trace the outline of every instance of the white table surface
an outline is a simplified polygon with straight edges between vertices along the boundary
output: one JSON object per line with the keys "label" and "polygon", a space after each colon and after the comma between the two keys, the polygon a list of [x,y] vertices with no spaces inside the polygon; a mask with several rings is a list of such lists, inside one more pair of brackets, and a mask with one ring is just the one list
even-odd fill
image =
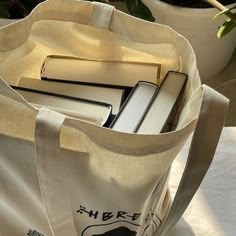
{"label": "white table surface", "polygon": [[[170,236],[236,236],[236,127],[228,127],[223,130],[213,162],[200,188],[194,197],[184,215],[175,227]],[[175,192],[182,172],[185,164],[190,140],[188,141],[173,164],[172,169],[170,183],[170,187],[172,194]]]}

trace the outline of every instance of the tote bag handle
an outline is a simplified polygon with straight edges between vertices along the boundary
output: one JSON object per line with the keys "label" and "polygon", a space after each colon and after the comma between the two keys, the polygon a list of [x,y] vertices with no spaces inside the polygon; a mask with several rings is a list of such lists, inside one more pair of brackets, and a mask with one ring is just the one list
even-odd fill
{"label": "tote bag handle", "polygon": [[[203,85],[204,90],[200,113],[192,140],[188,157],[187,163],[172,205],[167,215],[163,220],[157,233],[158,236],[162,236],[167,235],[180,218],[196,192],[204,177],[212,161],[220,136],[225,120],[228,107],[228,99],[218,93],[209,87]],[[36,151],[37,164],[39,179],[42,195],[46,210],[50,226],[54,236],[62,236],[66,235],[73,236],[77,235],[68,198],[61,175],[63,174],[60,162],[60,150],[59,137],[60,131],[65,119],[65,116],[42,107],[38,113],[36,121],[35,133]]]}
{"label": "tote bag handle", "polygon": [[186,209],[200,185],[213,159],[220,136],[224,125],[229,104],[229,100],[214,90],[207,86],[203,85],[204,93],[200,112],[191,143],[188,155],[187,162],[170,210],[163,220],[159,229],[157,235],[164,236],[168,234],[180,218]]}

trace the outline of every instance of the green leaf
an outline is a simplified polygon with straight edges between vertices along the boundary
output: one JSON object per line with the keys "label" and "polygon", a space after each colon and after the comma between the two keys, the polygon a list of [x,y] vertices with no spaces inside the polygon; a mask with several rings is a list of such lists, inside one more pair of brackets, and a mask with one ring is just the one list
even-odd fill
{"label": "green leaf", "polygon": [[235,18],[235,13],[230,12],[234,9],[236,9],[236,5],[232,7],[228,9],[228,8],[222,11],[221,11],[214,16],[213,19],[213,20],[222,15],[225,15],[231,18],[231,19],[234,18]]}
{"label": "green leaf", "polygon": [[3,18],[8,18],[9,16],[9,11],[8,13],[9,8],[9,4],[7,0],[3,1],[5,0],[1,0],[0,3],[0,17]]}
{"label": "green leaf", "polygon": [[214,16],[213,19],[213,20],[222,15],[230,11],[230,9],[226,9],[222,11],[221,11]]}
{"label": "green leaf", "polygon": [[155,18],[153,17],[151,12],[148,7],[144,4],[143,4],[141,0],[126,0],[124,1],[130,14],[136,17],[138,17],[145,20],[150,21],[155,21]]}
{"label": "green leaf", "polygon": [[231,20],[229,21],[225,21],[224,23],[219,29],[217,34],[218,38],[222,39],[220,38],[222,38],[230,32],[236,27],[236,23]]}

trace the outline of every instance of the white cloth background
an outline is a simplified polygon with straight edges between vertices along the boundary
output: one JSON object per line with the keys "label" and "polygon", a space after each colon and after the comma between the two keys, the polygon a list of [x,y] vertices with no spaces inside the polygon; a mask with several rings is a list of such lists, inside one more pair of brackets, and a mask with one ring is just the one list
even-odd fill
{"label": "white cloth background", "polygon": [[[221,136],[213,162],[197,193],[187,209],[184,215],[172,231],[171,236],[236,236],[236,127],[227,127],[229,128],[224,128]],[[170,188],[173,194],[178,185],[180,175],[183,169],[184,164],[186,160],[187,152],[190,144],[189,140],[184,147],[173,164],[172,169],[172,173],[170,176]]]}

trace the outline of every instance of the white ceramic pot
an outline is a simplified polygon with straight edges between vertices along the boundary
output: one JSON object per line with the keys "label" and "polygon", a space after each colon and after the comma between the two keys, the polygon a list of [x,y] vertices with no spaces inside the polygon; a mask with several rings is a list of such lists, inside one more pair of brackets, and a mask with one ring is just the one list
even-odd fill
{"label": "white ceramic pot", "polygon": [[[174,6],[158,0],[142,0],[145,5],[150,9],[157,23],[168,25],[188,39],[195,51],[197,58],[197,63],[201,78],[203,82],[215,75],[224,68],[229,61],[236,47],[236,29],[222,39],[221,40],[217,38],[217,33],[218,27],[225,21],[225,16],[222,16],[212,21],[213,16],[218,13],[218,10],[214,8],[199,9],[195,8],[187,8]],[[228,6],[228,7],[233,6],[233,4]]]}
{"label": "white ceramic pot", "polygon": [[10,19],[0,18],[0,27],[2,27],[11,23],[15,22],[17,20],[13,19]]}

